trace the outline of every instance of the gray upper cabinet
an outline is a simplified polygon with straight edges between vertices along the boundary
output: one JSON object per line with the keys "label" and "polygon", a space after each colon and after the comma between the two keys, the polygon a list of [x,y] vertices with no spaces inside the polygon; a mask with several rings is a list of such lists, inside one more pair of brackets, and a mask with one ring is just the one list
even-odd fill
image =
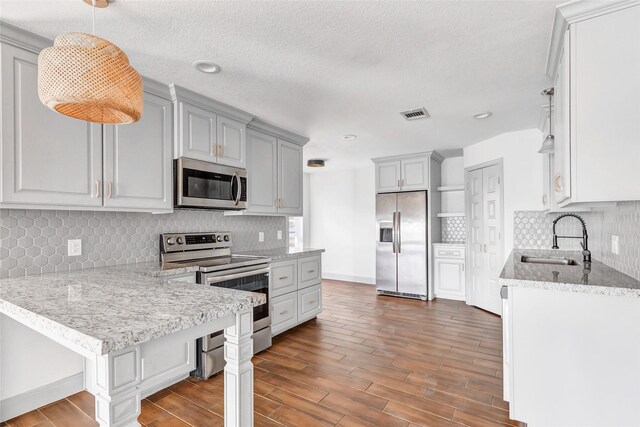
{"label": "gray upper cabinet", "polygon": [[246,134],[247,124],[254,117],[243,111],[209,98],[185,88],[175,85],[171,85],[171,93],[176,111],[176,136],[174,154],[175,158],[184,157],[205,161],[219,163],[228,166],[246,168]]}
{"label": "gray upper cabinet", "polygon": [[278,165],[277,151],[278,141],[276,137],[264,133],[249,129],[247,133],[247,159],[248,181],[248,211],[267,213],[277,213],[278,181],[277,173]]}
{"label": "gray upper cabinet", "polygon": [[398,160],[393,160],[391,161],[386,161],[376,164],[376,187],[378,193],[389,192],[396,192],[401,190],[401,162]]}
{"label": "gray upper cabinet", "polygon": [[101,126],[63,116],[41,105],[37,91],[37,54],[3,42],[1,46],[1,83],[2,101],[1,112],[2,122],[1,155],[2,161],[0,207],[33,208],[74,206],[84,208],[100,207],[102,203],[101,195],[102,177]]}
{"label": "gray upper cabinet", "polygon": [[372,159],[375,164],[376,184],[376,193],[412,191],[426,190],[430,189],[430,162],[435,161],[440,163],[444,160],[437,152],[426,152],[411,155],[401,156],[396,156]]}
{"label": "gray upper cabinet", "polygon": [[144,112],[142,119],[138,123],[115,126],[105,126],[104,161],[104,207],[120,210],[141,210],[157,212],[171,212],[173,208],[172,177],[172,103],[166,86],[166,97],[151,93],[151,89],[157,87],[156,93],[161,93],[163,85],[145,79]]}
{"label": "gray upper cabinet", "polygon": [[218,116],[217,121],[218,163],[233,167],[246,168],[246,123],[235,120],[222,116]]}
{"label": "gray upper cabinet", "polygon": [[308,139],[266,123],[255,118],[249,125],[247,137],[248,206],[246,213],[251,214],[278,214],[294,216],[301,216],[303,212],[302,182],[303,178],[303,163],[302,150]]}
{"label": "gray upper cabinet", "polygon": [[182,102],[179,106],[178,116],[180,132],[178,138],[180,142],[177,147],[176,154],[179,157],[186,157],[198,160],[216,162],[217,146],[217,134],[216,130],[217,122],[217,116],[212,112],[194,105]]}
{"label": "gray upper cabinet", "polygon": [[302,215],[303,211],[303,206],[302,183],[303,179],[302,162],[302,147],[286,141],[278,140],[278,179],[279,183],[278,190],[278,212],[293,215]]}

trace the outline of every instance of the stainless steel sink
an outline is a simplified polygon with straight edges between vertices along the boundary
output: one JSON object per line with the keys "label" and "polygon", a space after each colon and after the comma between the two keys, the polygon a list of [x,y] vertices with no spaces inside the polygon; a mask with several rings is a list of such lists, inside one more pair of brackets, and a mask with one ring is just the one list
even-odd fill
{"label": "stainless steel sink", "polygon": [[521,262],[526,263],[544,264],[559,265],[579,265],[576,261],[572,259],[564,257],[540,257],[523,255],[521,258]]}

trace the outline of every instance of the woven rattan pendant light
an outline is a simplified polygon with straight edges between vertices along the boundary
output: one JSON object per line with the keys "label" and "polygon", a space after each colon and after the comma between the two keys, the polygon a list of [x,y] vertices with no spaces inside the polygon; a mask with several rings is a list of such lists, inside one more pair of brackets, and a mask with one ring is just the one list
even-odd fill
{"label": "woven rattan pendant light", "polygon": [[54,46],[42,50],[38,59],[38,91],[41,102],[46,106],[64,115],[91,122],[110,124],[122,124],[136,122],[141,118],[143,107],[143,89],[141,77],[135,69],[129,65],[128,57],[116,46],[108,41],[90,34],[73,32],[60,35],[54,40]]}

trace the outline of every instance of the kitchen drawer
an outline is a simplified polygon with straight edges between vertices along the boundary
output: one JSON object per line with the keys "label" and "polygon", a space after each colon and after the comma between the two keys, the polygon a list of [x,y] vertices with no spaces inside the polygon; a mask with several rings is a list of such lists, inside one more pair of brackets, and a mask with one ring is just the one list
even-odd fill
{"label": "kitchen drawer", "polygon": [[271,281],[270,279],[271,287],[271,296],[274,297],[294,291],[297,289],[297,277],[298,263],[296,259],[271,264]]}
{"label": "kitchen drawer", "polygon": [[287,294],[271,298],[271,312],[272,324],[271,326],[272,334],[275,335],[288,329],[296,325],[298,321],[297,308],[297,292],[292,292]]}
{"label": "kitchen drawer", "polygon": [[318,284],[299,291],[298,292],[298,321],[301,322],[314,318],[322,311],[322,284]]}
{"label": "kitchen drawer", "polygon": [[298,289],[302,289],[319,283],[321,280],[321,259],[320,255],[308,257],[298,259],[299,278]]}
{"label": "kitchen drawer", "polygon": [[448,258],[465,259],[465,247],[453,247],[434,245],[434,258]]}

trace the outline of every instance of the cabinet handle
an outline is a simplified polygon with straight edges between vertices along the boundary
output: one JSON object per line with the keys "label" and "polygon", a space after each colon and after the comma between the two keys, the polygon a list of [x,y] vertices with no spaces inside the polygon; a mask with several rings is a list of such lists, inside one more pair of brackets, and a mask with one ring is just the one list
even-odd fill
{"label": "cabinet handle", "polygon": [[220,144],[219,149],[219,154],[220,152],[219,156],[221,157],[224,157],[223,152],[223,146],[224,145]]}
{"label": "cabinet handle", "polygon": [[278,280],[283,280],[288,279],[288,276],[283,276],[278,278],[280,279]]}
{"label": "cabinet handle", "polygon": [[487,253],[487,244],[485,244],[483,245],[484,253]]}
{"label": "cabinet handle", "polygon": [[100,198],[100,180],[96,180],[96,198]]}
{"label": "cabinet handle", "polygon": [[308,272],[309,274],[314,273],[315,273],[315,270],[308,270]]}
{"label": "cabinet handle", "polygon": [[110,180],[108,183],[108,193],[107,198],[110,199],[112,198],[112,183]]}
{"label": "cabinet handle", "polygon": [[288,310],[282,312],[280,312],[280,315],[284,315],[288,313]]}
{"label": "cabinet handle", "polygon": [[554,177],[554,189],[557,193],[558,192],[562,191],[563,188],[561,184],[561,175],[560,173],[556,173]]}
{"label": "cabinet handle", "polygon": [[218,156],[218,144],[215,144],[214,147],[214,151],[213,156],[216,157]]}
{"label": "cabinet handle", "polygon": [[311,300],[311,302],[310,300],[308,304],[311,305],[315,303],[316,301],[315,300]]}
{"label": "cabinet handle", "polygon": [[397,187],[400,187],[401,185],[401,181],[399,180],[397,180]]}

